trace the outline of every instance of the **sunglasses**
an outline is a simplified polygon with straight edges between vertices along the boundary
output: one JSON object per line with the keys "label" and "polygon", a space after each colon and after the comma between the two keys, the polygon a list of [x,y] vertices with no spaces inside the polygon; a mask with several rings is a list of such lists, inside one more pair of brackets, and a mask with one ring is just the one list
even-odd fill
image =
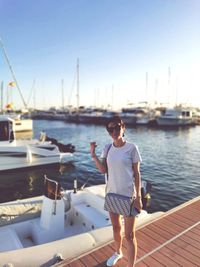
{"label": "sunglasses", "polygon": [[117,124],[117,125],[110,127],[107,126],[106,128],[109,133],[113,133],[114,130],[119,132],[121,129],[121,125]]}

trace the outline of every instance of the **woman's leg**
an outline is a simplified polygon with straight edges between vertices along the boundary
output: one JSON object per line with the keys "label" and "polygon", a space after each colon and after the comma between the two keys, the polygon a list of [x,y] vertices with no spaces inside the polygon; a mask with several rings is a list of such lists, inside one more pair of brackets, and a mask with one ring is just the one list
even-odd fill
{"label": "woman's leg", "polygon": [[111,223],[112,221],[113,233],[115,243],[116,251],[118,254],[122,254],[122,226],[121,219],[120,215],[115,214],[111,213],[110,212]]}
{"label": "woman's leg", "polygon": [[135,235],[135,217],[124,217],[124,223],[125,233],[125,237],[127,241],[127,254],[128,266],[126,267],[133,267],[135,263],[137,254],[137,243]]}

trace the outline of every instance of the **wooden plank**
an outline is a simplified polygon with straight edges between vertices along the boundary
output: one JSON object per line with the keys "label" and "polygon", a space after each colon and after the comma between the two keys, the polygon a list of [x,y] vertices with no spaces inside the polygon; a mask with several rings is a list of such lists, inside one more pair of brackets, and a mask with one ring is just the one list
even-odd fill
{"label": "wooden plank", "polygon": [[101,249],[94,251],[92,254],[92,256],[96,258],[97,259],[99,263],[104,263],[102,264],[106,263],[106,262],[108,258],[109,257],[105,254],[103,249]]}
{"label": "wooden plank", "polygon": [[97,261],[96,259],[89,254],[87,255],[82,258],[81,259],[80,261],[86,265],[84,266],[96,266],[98,262]]}
{"label": "wooden plank", "polygon": [[194,245],[188,243],[183,240],[181,240],[180,238],[178,239],[172,242],[179,247],[181,247],[183,252],[183,254],[187,251],[193,255],[195,255],[198,259],[199,257],[199,264],[200,262],[200,253],[199,249],[195,248],[195,246],[192,246]]}
{"label": "wooden plank", "polygon": [[155,225],[158,229],[158,232],[160,228],[165,231],[173,235],[173,236],[178,234],[182,232],[185,229],[182,227],[180,227],[172,223],[165,219],[166,220],[158,221],[157,221]]}
{"label": "wooden plank", "polygon": [[[175,266],[182,266],[178,264],[172,259],[166,255],[161,253],[160,251],[154,253],[146,259],[145,258],[144,262],[149,262],[150,264],[150,260],[154,259],[155,260],[159,263],[160,266],[174,267]],[[149,266],[154,266],[154,264],[153,264]]]}
{"label": "wooden plank", "polygon": [[140,258],[146,254],[146,251],[143,250],[143,246],[142,248],[139,243],[138,246],[137,258]]}
{"label": "wooden plank", "polygon": [[167,216],[165,217],[161,220],[157,221],[157,225],[159,226],[163,226],[169,228],[171,230],[172,228],[174,232],[177,233],[182,232],[185,227],[177,225],[175,222],[170,220],[170,216]]}
{"label": "wooden plank", "polygon": [[[158,261],[152,257],[148,257],[146,258],[142,261],[140,261],[148,266],[153,267],[151,266],[155,267],[158,267],[165,266],[167,265],[162,264]],[[140,263],[136,264],[136,267],[138,267],[138,264]],[[143,267],[143,265],[140,266]]]}
{"label": "wooden plank", "polygon": [[200,235],[198,235],[194,234],[196,238],[196,241],[193,237],[192,235],[191,237],[191,233],[193,236],[193,232],[192,234],[191,231],[187,233],[180,237],[180,240],[182,240],[188,243],[189,244],[191,244],[198,249],[199,249],[200,252]]}
{"label": "wooden plank", "polygon": [[148,265],[143,261],[140,262],[135,264],[135,267],[150,267],[152,266]]}
{"label": "wooden plank", "polygon": [[191,223],[196,222],[194,221],[200,220],[200,215],[198,210],[194,209],[194,207],[191,207],[191,209],[181,210],[177,211],[176,215],[177,214],[181,216],[183,217],[181,218],[185,218],[190,219]]}
{"label": "wooden plank", "polygon": [[200,229],[200,225],[197,226],[190,231],[195,234],[199,237]]}
{"label": "wooden plank", "polygon": [[184,228],[184,229],[189,227],[194,223],[190,222],[190,224],[185,221],[186,220],[182,218],[178,218],[175,216],[173,216],[173,213],[172,215],[168,217],[168,220],[173,223],[174,223],[179,226]]}
{"label": "wooden plank", "polygon": [[156,232],[160,235],[166,240],[170,239],[175,235],[171,232],[167,231],[164,229],[157,226],[153,224],[149,225],[144,229],[148,228],[147,229],[153,230],[151,231]]}
{"label": "wooden plank", "polygon": [[85,265],[80,261],[73,261],[73,262],[69,264],[65,264],[65,263],[62,265],[59,266],[66,267],[64,266],[75,267],[86,267],[86,265]]}
{"label": "wooden plank", "polygon": [[170,249],[175,251],[176,253],[177,254],[183,257],[193,264],[196,264],[196,266],[199,266],[200,261],[199,257],[197,257],[194,255],[193,255],[182,247],[179,247],[176,243],[175,245],[172,241],[172,243],[168,244],[166,247]]}
{"label": "wooden plank", "polygon": [[141,231],[140,230],[137,234],[138,238],[138,242],[145,252],[146,250],[147,252],[160,245],[161,243],[156,240],[153,239],[145,234],[145,232]]}
{"label": "wooden plank", "polygon": [[161,236],[159,232],[154,229],[155,230],[151,229],[150,229],[146,227],[142,232],[147,236],[150,238],[151,238],[161,244],[162,243],[166,241],[166,237],[165,239],[162,235]]}
{"label": "wooden plank", "polygon": [[179,263],[182,267],[183,266],[198,267],[194,265],[190,262],[188,262],[188,260],[176,253],[176,251],[168,249],[170,248],[165,247],[164,246],[160,252],[165,255],[169,257],[170,258],[172,258],[175,263],[174,266],[179,266]]}
{"label": "wooden plank", "polygon": [[145,242],[144,238],[141,236],[140,236],[138,240],[138,246],[140,249],[141,247],[144,252],[144,254],[148,253],[152,248],[152,244],[149,242]]}
{"label": "wooden plank", "polygon": [[183,222],[188,225],[188,227],[194,224],[193,223],[187,216],[184,217],[177,213],[173,213],[169,216],[172,218],[175,218]]}

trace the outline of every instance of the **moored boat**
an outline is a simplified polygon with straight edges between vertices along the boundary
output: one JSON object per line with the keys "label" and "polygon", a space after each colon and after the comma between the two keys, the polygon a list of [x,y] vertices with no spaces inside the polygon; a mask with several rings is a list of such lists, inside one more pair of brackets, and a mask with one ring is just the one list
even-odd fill
{"label": "moored boat", "polygon": [[[0,117],[0,171],[6,171],[15,169],[26,168],[37,166],[53,164],[62,162],[66,162],[70,160],[75,147],[67,145],[63,145],[59,143],[53,144],[52,141],[46,141],[46,136],[43,135],[40,140],[36,139],[20,140],[16,140],[13,128],[14,121],[10,118],[4,117]],[[66,150],[66,146],[69,147],[68,153]]]}
{"label": "moored boat", "polygon": [[10,117],[13,121],[13,131],[16,132],[23,132],[32,131],[33,129],[33,123],[32,119],[25,119],[21,117],[21,114],[9,113],[8,114],[4,114],[0,115],[1,118]]}
{"label": "moored boat", "polygon": [[156,121],[159,126],[189,126],[194,125],[197,123],[197,119],[194,115],[191,109],[181,108],[183,107],[179,107],[175,108],[167,108],[163,114],[157,117]]}
{"label": "moored boat", "polygon": [[[9,220],[4,222],[0,229],[0,265],[3,266],[9,263],[16,267],[27,267],[52,266],[59,258],[67,259],[78,256],[104,244],[105,244],[113,239],[111,223],[108,214],[104,209],[105,185],[99,185],[88,187],[78,191],[74,190],[61,191],[60,184],[45,177],[45,193],[42,199],[36,198],[8,203],[1,204],[0,207],[4,209],[3,216]],[[142,211],[138,218],[137,226],[148,222],[160,216],[162,213],[149,214],[145,211]],[[16,214],[22,208],[19,206],[26,206],[24,211],[18,216]],[[41,215],[38,209],[39,203],[41,203]],[[36,213],[30,212],[36,206]],[[14,212],[11,208],[15,208]]]}

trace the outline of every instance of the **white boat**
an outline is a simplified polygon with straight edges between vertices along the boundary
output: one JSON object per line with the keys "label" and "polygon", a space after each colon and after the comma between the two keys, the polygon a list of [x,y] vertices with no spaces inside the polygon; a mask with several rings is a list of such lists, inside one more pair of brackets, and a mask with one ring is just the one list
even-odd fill
{"label": "white boat", "polygon": [[154,113],[155,114],[154,110],[149,108],[142,108],[138,107],[140,108],[136,108],[135,113],[134,112],[136,119],[136,124],[139,125],[144,125],[151,124],[149,123],[155,119]]}
{"label": "white boat", "polygon": [[22,132],[33,131],[33,123],[32,119],[25,119],[21,118],[21,115],[17,115],[16,117],[12,117],[10,118],[14,119],[13,130],[15,132]]}
{"label": "white boat", "polygon": [[147,125],[152,124],[155,122],[155,118],[157,115],[157,111],[151,107],[149,106],[147,102],[139,102],[139,103],[126,108],[122,108],[122,113],[121,111],[120,116],[125,123],[131,125]]}
{"label": "white boat", "polygon": [[13,131],[16,132],[28,132],[33,130],[33,123],[32,119],[25,119],[21,117],[21,114],[9,113],[8,114],[4,114],[0,115],[1,118],[5,118],[6,116],[6,118],[10,117],[13,121]]}
{"label": "white boat", "polygon": [[178,107],[176,108],[167,108],[164,113],[164,114],[157,117],[156,121],[159,126],[186,126],[195,125],[196,123],[196,117],[193,113],[192,110],[184,108]]}
{"label": "white boat", "polygon": [[122,119],[125,124],[125,125],[129,125],[132,126],[136,124],[136,118],[133,113],[134,112],[128,112],[130,111],[125,112],[125,110],[123,113],[123,111],[119,113],[120,118]]}
{"label": "white boat", "polygon": [[[105,244],[113,239],[111,223],[108,214],[104,209],[105,185],[98,185],[85,188],[74,192],[69,190],[60,194],[60,184],[45,177],[45,194],[42,199],[40,197],[7,203],[0,204],[0,221],[2,225],[0,228],[0,266],[9,266],[5,264],[10,264],[15,267],[28,267],[50,266],[54,264],[57,260],[73,258]],[[138,217],[137,227],[164,214],[159,212],[154,214],[149,214],[143,210]],[[40,215],[39,207],[42,204]]]}
{"label": "white boat", "polygon": [[62,162],[66,162],[71,160],[72,153],[64,151],[65,153],[60,152],[58,145],[54,144],[50,141],[45,141],[45,138],[40,140],[35,139],[25,140],[16,140],[15,135],[13,131],[13,127],[14,121],[10,118],[0,117],[0,171],[5,171],[15,169],[24,168],[57,163]]}

